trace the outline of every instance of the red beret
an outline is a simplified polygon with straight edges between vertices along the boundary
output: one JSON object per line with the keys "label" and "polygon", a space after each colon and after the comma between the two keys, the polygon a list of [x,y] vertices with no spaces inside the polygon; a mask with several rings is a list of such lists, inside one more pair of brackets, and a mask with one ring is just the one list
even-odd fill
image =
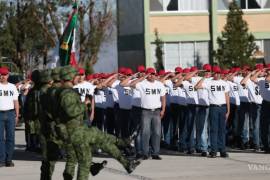
{"label": "red beret", "polygon": [[230,73],[231,72],[227,69],[223,69],[221,72],[221,74],[222,74],[226,75]]}
{"label": "red beret", "polygon": [[215,73],[221,73],[221,70],[219,66],[213,66],[212,71]]}
{"label": "red beret", "polygon": [[86,76],[86,80],[90,80],[94,79],[94,75],[92,74],[90,74]]}
{"label": "red beret", "polygon": [[264,66],[263,64],[256,64],[256,66],[255,66],[257,70],[261,70],[265,67]]}
{"label": "red beret", "polygon": [[182,71],[184,70],[180,67],[176,67],[175,70],[175,72],[180,73],[184,72]]}
{"label": "red beret", "polygon": [[125,67],[121,67],[118,69],[118,73],[123,74],[125,74],[126,68]]}
{"label": "red beret", "polygon": [[158,74],[160,76],[162,76],[166,74],[165,70],[160,70]]}
{"label": "red beret", "polygon": [[198,70],[199,69],[195,66],[194,66],[192,67],[191,67],[190,71],[193,72]]}
{"label": "red beret", "polygon": [[1,75],[5,75],[9,74],[9,69],[6,67],[1,67],[0,69],[0,73]]}
{"label": "red beret", "polygon": [[249,67],[251,66],[246,65],[245,65],[241,68],[245,71],[252,69]]}
{"label": "red beret", "polygon": [[132,75],[133,73],[132,69],[128,68],[127,68],[124,74],[127,75]]}
{"label": "red beret", "polygon": [[142,65],[141,65],[137,67],[137,72],[141,72],[141,73],[145,72],[145,67]]}
{"label": "red beret", "polygon": [[95,79],[99,78],[99,74],[97,73],[95,74],[93,74],[93,78]]}
{"label": "red beret", "polygon": [[204,64],[203,66],[203,70],[207,71],[211,71],[212,68],[210,64]]}
{"label": "red beret", "polygon": [[156,70],[155,69],[150,67],[151,68],[147,68],[146,70],[146,74],[156,74]]}
{"label": "red beret", "polygon": [[266,64],[266,68],[270,69],[270,64]]}
{"label": "red beret", "polygon": [[81,68],[78,68],[78,74],[80,75],[84,75],[85,73],[85,69]]}
{"label": "red beret", "polygon": [[190,69],[189,68],[185,68],[184,70],[183,68],[183,73],[190,73]]}

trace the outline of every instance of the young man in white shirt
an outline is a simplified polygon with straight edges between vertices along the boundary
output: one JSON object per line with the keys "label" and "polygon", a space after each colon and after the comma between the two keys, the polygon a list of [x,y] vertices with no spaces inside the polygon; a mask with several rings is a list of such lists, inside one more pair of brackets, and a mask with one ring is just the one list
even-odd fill
{"label": "young man in white shirt", "polygon": [[238,85],[240,101],[239,119],[238,130],[239,131],[241,140],[240,141],[240,148],[244,150],[249,148],[249,124],[251,113],[250,115],[251,109],[251,105],[250,100],[248,95],[248,91],[247,87],[241,85],[241,80],[242,82],[243,78],[247,76],[247,75],[250,71],[248,67],[246,66],[242,68],[242,73],[238,71],[233,75],[237,75],[233,77],[233,82],[237,83]]}
{"label": "young man in white shirt", "polygon": [[156,72],[154,68],[148,68],[146,71],[147,76],[138,79],[130,83],[130,86],[136,89],[140,92],[141,97],[142,119],[141,123],[142,129],[142,143],[143,159],[148,159],[149,155],[149,144],[151,138],[151,146],[153,150],[152,155],[152,159],[161,160],[161,158],[159,155],[160,148],[161,132],[161,120],[165,113],[166,103],[166,96],[165,98],[166,91],[164,86],[162,82],[156,80]]}
{"label": "young man in white shirt", "polygon": [[15,143],[15,126],[18,122],[19,113],[18,92],[16,86],[10,83],[8,83],[9,72],[8,68],[4,67],[3,67],[1,68],[0,69],[0,167],[6,166],[7,167],[12,167],[15,165],[12,161]]}
{"label": "young man in white shirt", "polygon": [[229,86],[225,81],[221,80],[221,74],[220,76],[221,71],[219,67],[217,66],[213,66],[213,80],[205,82],[205,78],[201,79],[196,86],[197,90],[198,89],[204,88],[209,90],[209,101],[210,105],[209,110],[210,126],[210,142],[211,146],[210,157],[215,158],[218,151],[220,152],[220,156],[223,157],[228,157],[228,155],[226,151],[225,139],[226,127],[226,121],[229,115],[230,111],[229,94],[228,96],[229,90]]}
{"label": "young man in white shirt", "polygon": [[[270,144],[269,140],[270,134],[270,127],[269,129],[270,123],[270,112],[269,114],[270,108],[270,68],[268,65],[267,69],[262,70],[255,73],[255,75],[251,77],[252,80],[257,84],[258,84],[262,98],[263,99],[262,104],[260,116],[260,122],[261,140],[263,147],[264,152],[268,154],[270,153]],[[265,78],[260,79],[256,78],[263,72],[265,72]]]}
{"label": "young man in white shirt", "polygon": [[[207,139],[208,135],[208,130],[209,104],[209,91],[206,89],[199,89],[197,90],[198,96],[198,112],[196,120],[196,151],[202,154],[200,155],[206,158],[207,154],[208,148],[208,143]],[[202,75],[205,79],[205,82],[211,80],[211,72],[212,68],[210,64],[205,64],[203,67],[203,71]],[[202,77],[195,77],[197,78],[192,79],[193,83],[197,84]]]}
{"label": "young man in white shirt", "polygon": [[[252,81],[251,80],[251,76],[255,74],[256,71],[259,71],[263,69],[263,65],[257,64],[257,66],[256,64],[257,70],[254,71],[249,73],[241,82],[242,85],[246,87],[247,87],[248,91],[249,95],[248,93],[251,103],[251,114],[250,118],[251,124],[250,122],[251,128],[250,127],[251,132],[248,134],[252,135],[252,139],[250,139],[250,142],[252,146],[251,148],[255,150],[255,151],[259,151],[260,149],[260,135],[259,131],[260,117],[261,105],[263,100],[261,96],[258,84],[257,84]],[[257,80],[258,81],[263,80],[263,72],[261,72],[258,77]]]}

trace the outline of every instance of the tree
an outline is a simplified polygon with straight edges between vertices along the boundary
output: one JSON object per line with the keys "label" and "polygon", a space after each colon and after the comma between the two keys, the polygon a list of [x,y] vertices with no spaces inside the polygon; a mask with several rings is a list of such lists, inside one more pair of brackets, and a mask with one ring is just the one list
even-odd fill
{"label": "tree", "polygon": [[221,67],[227,68],[233,66],[239,66],[248,65],[252,66],[256,63],[252,57],[252,55],[256,47],[255,40],[254,36],[248,32],[248,26],[247,22],[243,18],[243,12],[238,6],[235,0],[233,0],[229,6],[229,12],[227,16],[227,22],[222,33],[221,37],[217,37],[218,49],[214,52],[214,56],[218,62]]}
{"label": "tree", "polygon": [[157,29],[155,29],[155,39],[154,44],[156,45],[155,54],[157,61],[155,64],[155,67],[157,71],[164,70],[163,59],[163,54],[164,54],[162,49],[163,45],[163,41],[159,38],[159,34]]}

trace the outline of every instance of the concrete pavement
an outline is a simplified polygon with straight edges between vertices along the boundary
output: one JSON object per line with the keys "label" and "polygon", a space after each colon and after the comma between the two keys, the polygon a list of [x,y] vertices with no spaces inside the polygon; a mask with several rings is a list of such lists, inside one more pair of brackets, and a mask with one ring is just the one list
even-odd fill
{"label": "concrete pavement", "polygon": [[[238,151],[230,152],[230,158],[227,159],[219,158],[214,159],[197,156],[187,156],[178,152],[168,151],[163,151],[161,157],[164,159],[160,161],[152,160],[143,161],[141,165],[130,175],[127,174],[124,169],[115,159],[107,158],[108,162],[107,166],[101,173],[94,177],[90,177],[89,179],[103,180],[107,179],[112,180],[124,180],[141,179],[148,180],[152,179],[157,180],[226,180],[240,180],[244,179],[247,180],[252,179],[265,180],[270,178],[270,156],[262,153],[252,153],[250,150],[244,153]],[[37,154],[24,151],[25,147],[24,134],[24,130],[16,130],[16,149],[14,159],[15,167],[11,168],[0,168],[0,180],[39,180],[40,168],[40,158]],[[53,180],[61,180],[65,162],[58,162],[53,176]],[[101,161],[105,158],[94,158],[95,161]]]}

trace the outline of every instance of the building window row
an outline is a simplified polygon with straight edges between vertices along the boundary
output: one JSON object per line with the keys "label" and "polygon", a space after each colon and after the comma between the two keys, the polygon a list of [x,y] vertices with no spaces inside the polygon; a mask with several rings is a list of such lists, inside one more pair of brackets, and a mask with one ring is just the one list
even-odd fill
{"label": "building window row", "polygon": [[166,11],[164,12],[177,11],[183,12],[190,11],[208,11],[208,0],[150,0],[150,11]]}
{"label": "building window row", "polygon": [[[172,42],[164,43],[163,48],[164,55],[163,57],[164,63],[163,61],[166,70],[174,70],[175,67],[180,66],[184,68],[187,67],[196,66],[200,67],[204,64],[209,62],[209,43],[210,42],[207,41],[203,42]],[[156,47],[155,44],[151,44],[151,57],[153,64],[158,60],[156,60],[155,51]]]}
{"label": "building window row", "polygon": [[[175,67],[180,66],[184,68],[194,66],[200,67],[201,68],[203,64],[209,63],[210,57],[209,55],[210,53],[209,41],[194,41],[192,42],[165,42],[163,45],[163,60],[164,66],[166,70],[174,70]],[[270,63],[270,41],[269,39],[265,39],[263,40],[256,40],[255,42],[257,46],[259,51],[262,53],[262,57],[255,57],[258,58],[256,63],[266,63],[266,64]],[[157,60],[155,54],[156,45],[152,43],[151,46],[151,57],[153,65],[157,62]]]}
{"label": "building window row", "polygon": [[[269,9],[270,7],[270,0],[236,0],[238,4],[241,9]],[[218,0],[218,9],[221,10],[228,10],[229,4],[232,1],[230,0]]]}

